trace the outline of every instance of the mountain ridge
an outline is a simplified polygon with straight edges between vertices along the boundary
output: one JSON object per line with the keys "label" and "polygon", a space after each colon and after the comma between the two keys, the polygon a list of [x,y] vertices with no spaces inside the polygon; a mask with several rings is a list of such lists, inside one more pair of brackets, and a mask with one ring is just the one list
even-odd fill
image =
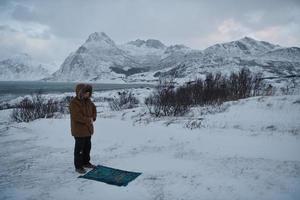
{"label": "mountain ridge", "polygon": [[300,67],[300,54],[299,47],[284,47],[264,41],[260,41],[246,36],[238,40],[215,44],[208,47],[203,50],[192,49],[183,45],[178,44],[167,46],[160,41],[155,39],[151,39],[143,40],[139,39],[128,42],[124,44],[116,44],[108,35],[103,32],[94,32],[88,36],[84,43],[68,56],[61,65],[59,69],[49,76],[41,80],[48,81],[84,81],[107,82],[151,82],[156,81],[160,78],[172,76],[176,79],[191,79],[212,72],[220,71],[226,73],[237,70],[243,67],[247,67],[254,71],[260,71],[268,75],[276,75],[280,74],[287,75],[299,73]]}

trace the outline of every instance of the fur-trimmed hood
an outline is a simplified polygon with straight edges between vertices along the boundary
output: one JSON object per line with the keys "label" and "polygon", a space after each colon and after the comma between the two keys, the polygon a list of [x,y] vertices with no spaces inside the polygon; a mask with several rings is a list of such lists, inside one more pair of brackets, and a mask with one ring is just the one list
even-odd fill
{"label": "fur-trimmed hood", "polygon": [[86,92],[90,92],[90,98],[91,96],[93,91],[92,86],[92,85],[84,83],[81,83],[77,84],[75,89],[76,95],[77,98],[81,100],[83,96],[84,93]]}

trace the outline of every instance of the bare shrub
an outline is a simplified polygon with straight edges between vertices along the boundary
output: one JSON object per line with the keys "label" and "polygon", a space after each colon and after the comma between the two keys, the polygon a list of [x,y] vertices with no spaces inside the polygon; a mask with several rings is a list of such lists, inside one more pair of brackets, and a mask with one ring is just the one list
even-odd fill
{"label": "bare shrub", "polygon": [[175,88],[173,81],[160,81],[155,90],[151,95],[146,98],[144,102],[149,110],[150,114],[157,116],[155,117],[166,116],[181,116],[188,112],[191,106],[219,105],[226,101],[235,100],[263,94],[266,86],[262,80],[262,74],[258,73],[258,74],[251,73],[249,69],[244,68],[236,73],[232,72],[229,77],[225,76],[220,73],[213,74],[211,73],[207,74],[205,80],[199,79],[190,82],[184,85]]}
{"label": "bare shrub", "polygon": [[67,109],[65,109],[64,103],[50,99],[46,100],[46,99],[42,97],[41,93],[36,93],[31,95],[31,98],[25,97],[22,101],[17,104],[16,103],[16,108],[14,108],[11,114],[11,117],[13,121],[22,122],[28,122],[41,118],[53,118],[55,113],[65,113]]}
{"label": "bare shrub", "polygon": [[122,91],[124,92],[118,92],[118,97],[111,100],[109,103],[110,108],[115,111],[125,109],[130,109],[138,106],[139,102],[139,101],[134,95],[132,92]]}
{"label": "bare shrub", "polygon": [[162,80],[157,86],[155,92],[145,99],[144,103],[145,103],[148,109],[151,114],[157,116],[155,117],[164,116],[181,116],[188,112],[190,108],[191,102],[191,96],[190,98],[188,91],[183,87],[179,87],[176,90],[172,80]]}

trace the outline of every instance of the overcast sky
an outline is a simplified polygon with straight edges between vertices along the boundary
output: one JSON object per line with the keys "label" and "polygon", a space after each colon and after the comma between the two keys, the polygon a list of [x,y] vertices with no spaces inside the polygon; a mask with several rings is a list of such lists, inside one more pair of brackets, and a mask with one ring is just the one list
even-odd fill
{"label": "overcast sky", "polygon": [[97,31],[104,32],[112,38],[118,45],[138,38],[143,39],[153,38],[158,39],[167,45],[176,44],[182,44],[197,49],[202,49],[219,42],[226,42],[248,36],[260,40],[264,40],[284,46],[300,46],[300,0],[191,0],[0,0],[0,60],[18,53],[27,53],[40,62],[54,62],[60,64],[68,54],[84,42],[90,33]]}

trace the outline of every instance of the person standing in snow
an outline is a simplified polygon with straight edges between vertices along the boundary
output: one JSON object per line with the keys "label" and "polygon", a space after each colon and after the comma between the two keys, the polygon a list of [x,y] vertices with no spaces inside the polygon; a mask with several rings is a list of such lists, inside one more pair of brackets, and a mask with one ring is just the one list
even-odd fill
{"label": "person standing in snow", "polygon": [[94,103],[92,102],[90,98],[92,94],[92,87],[90,84],[78,83],[75,88],[76,96],[70,102],[69,106],[71,127],[71,135],[75,138],[74,156],[74,160],[75,170],[79,173],[86,173],[85,168],[94,168],[94,165],[90,163],[91,138],[94,132],[94,128],[93,123],[96,119],[97,115],[96,107]]}

